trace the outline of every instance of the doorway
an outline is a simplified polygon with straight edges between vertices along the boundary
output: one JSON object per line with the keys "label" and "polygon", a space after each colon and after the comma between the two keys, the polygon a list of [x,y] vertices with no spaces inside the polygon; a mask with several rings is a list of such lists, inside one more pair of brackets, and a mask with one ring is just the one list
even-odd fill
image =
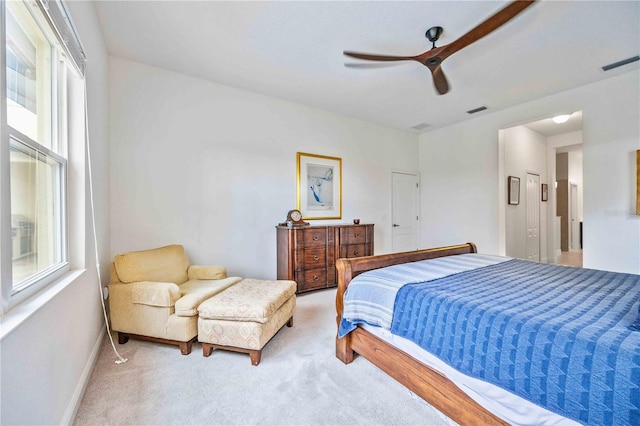
{"label": "doorway", "polygon": [[[503,129],[499,133],[500,161],[500,183],[501,203],[504,207],[499,218],[504,233],[500,241],[501,252],[508,256],[545,262],[568,264],[582,263],[582,195],[584,190],[582,175],[582,111],[577,111],[569,114],[570,119],[563,123],[555,123],[551,117]],[[506,183],[509,176],[518,177],[524,184],[521,190],[523,195],[519,203],[509,204],[506,198]],[[537,195],[539,210],[531,208]],[[559,214],[558,206],[565,206],[566,214]],[[535,227],[536,213],[539,213],[537,235]],[[535,178],[529,175],[539,175],[539,182],[535,184]],[[558,162],[564,162],[559,169],[556,164],[559,153]]]}
{"label": "doorway", "polygon": [[[555,159],[555,200],[556,206],[555,213],[560,226],[558,250],[555,263],[572,266],[582,266],[583,243],[582,208],[583,193],[584,189],[582,167],[582,140],[574,140],[575,144],[554,147],[552,155]],[[564,135],[559,135],[561,141]]]}
{"label": "doorway", "polygon": [[417,237],[419,218],[419,180],[417,174],[398,172],[392,172],[392,252],[399,252],[418,250],[418,235]]}

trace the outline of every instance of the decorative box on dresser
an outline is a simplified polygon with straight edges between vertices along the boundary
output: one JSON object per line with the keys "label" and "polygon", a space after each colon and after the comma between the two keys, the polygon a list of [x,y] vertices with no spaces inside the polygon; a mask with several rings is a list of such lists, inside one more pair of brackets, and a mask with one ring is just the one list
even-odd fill
{"label": "decorative box on dresser", "polygon": [[374,224],[360,224],[356,225],[343,224],[339,225],[277,226],[277,279],[294,280],[297,284],[297,293],[304,292],[337,286],[335,262],[339,258],[348,258],[373,255],[374,246],[373,231]]}

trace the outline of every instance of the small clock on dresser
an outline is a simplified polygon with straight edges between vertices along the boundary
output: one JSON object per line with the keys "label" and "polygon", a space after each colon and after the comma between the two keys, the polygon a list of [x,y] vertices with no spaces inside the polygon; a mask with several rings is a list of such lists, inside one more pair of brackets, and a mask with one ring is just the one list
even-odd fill
{"label": "small clock on dresser", "polygon": [[297,209],[291,209],[287,214],[286,221],[280,224],[282,226],[305,226],[310,224],[302,220],[302,213]]}

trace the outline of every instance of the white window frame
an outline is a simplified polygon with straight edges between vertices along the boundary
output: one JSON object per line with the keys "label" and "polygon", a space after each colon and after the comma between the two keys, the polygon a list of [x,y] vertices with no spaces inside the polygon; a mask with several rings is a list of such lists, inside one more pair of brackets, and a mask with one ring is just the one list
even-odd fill
{"label": "white window frame", "polygon": [[[68,196],[69,191],[68,170],[68,127],[67,68],[75,68],[80,76],[84,77],[84,53],[63,3],[47,0],[41,0],[41,4],[30,1],[22,1],[29,7],[39,8],[34,17],[40,26],[47,26],[45,34],[52,46],[51,96],[51,145],[57,152],[50,150],[8,125],[7,121],[6,42],[6,1],[0,2],[0,71],[0,255],[0,274],[1,292],[0,317],[17,305],[61,279],[70,269]],[[12,269],[13,265],[12,256],[10,162],[10,139],[16,140],[61,164],[59,189],[61,198],[60,212],[61,220],[59,231],[62,243],[62,260],[28,278],[20,288],[14,289]],[[64,34],[65,43],[59,42],[64,37],[59,34]]]}
{"label": "white window frame", "polygon": [[47,286],[59,278],[65,273],[69,271],[68,233],[67,196],[67,158],[60,155],[36,143],[32,140],[9,126],[7,126],[9,130],[9,147],[12,141],[21,144],[37,153],[51,159],[60,165],[58,191],[60,191],[58,197],[60,200],[59,225],[59,233],[61,240],[61,261],[50,266],[20,282],[20,286],[16,287],[12,277],[10,296],[10,307],[20,302],[41,289]]}

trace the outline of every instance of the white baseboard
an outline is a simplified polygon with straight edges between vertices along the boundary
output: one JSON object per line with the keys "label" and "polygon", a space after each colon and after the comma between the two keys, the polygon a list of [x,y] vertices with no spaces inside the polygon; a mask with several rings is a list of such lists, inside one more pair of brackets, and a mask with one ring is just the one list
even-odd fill
{"label": "white baseboard", "polygon": [[97,338],[90,356],[86,363],[82,373],[80,377],[61,423],[65,425],[72,425],[81,402],[99,354],[106,331],[106,327],[103,327]]}

